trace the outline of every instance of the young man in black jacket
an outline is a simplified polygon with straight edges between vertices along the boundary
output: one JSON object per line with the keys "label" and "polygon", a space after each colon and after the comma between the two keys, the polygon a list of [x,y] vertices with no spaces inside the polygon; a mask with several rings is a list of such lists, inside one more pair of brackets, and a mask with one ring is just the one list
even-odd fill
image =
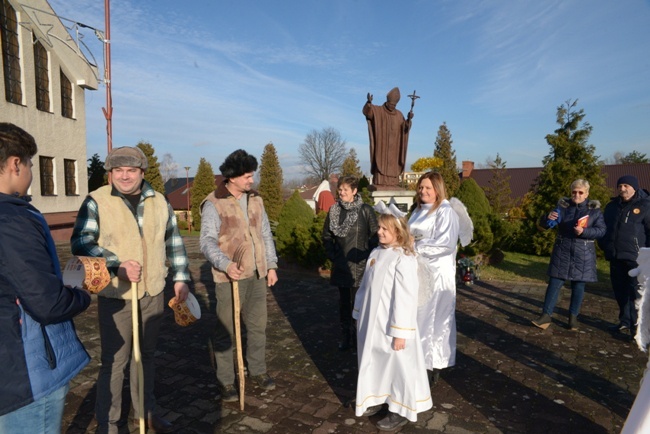
{"label": "young man in black jacket", "polygon": [[85,290],[64,286],[54,243],[45,219],[37,209],[30,205],[26,196],[32,180],[32,157],[37,153],[37,146],[32,136],[13,124],[0,123],[0,364],[3,368],[3,379],[0,383],[0,433],[34,433],[59,432],[69,382],[89,361],[89,357],[77,336],[71,319],[90,305],[91,297]]}

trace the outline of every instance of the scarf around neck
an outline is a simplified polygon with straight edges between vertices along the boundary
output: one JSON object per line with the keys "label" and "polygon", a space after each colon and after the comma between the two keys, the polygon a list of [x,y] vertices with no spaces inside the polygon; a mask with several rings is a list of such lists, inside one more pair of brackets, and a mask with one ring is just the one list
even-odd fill
{"label": "scarf around neck", "polygon": [[[358,212],[363,204],[363,202],[359,194],[356,194],[354,200],[351,202],[344,202],[339,199],[336,204],[337,205],[330,208],[330,229],[335,236],[340,237],[345,237],[348,233],[352,225],[356,223],[358,216]],[[339,224],[341,208],[345,209],[347,213],[343,222]]]}

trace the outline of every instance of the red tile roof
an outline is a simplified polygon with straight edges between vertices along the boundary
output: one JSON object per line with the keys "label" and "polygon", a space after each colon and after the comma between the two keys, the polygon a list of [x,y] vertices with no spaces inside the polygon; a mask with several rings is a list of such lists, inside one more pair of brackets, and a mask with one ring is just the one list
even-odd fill
{"label": "red tile roof", "polygon": [[[184,179],[182,178],[178,178],[174,180],[168,180],[165,184],[166,196],[171,205],[174,210],[187,210],[188,199],[187,192],[188,180],[189,182],[189,188],[192,189],[194,178]],[[215,186],[223,180],[223,175],[215,175]]]}

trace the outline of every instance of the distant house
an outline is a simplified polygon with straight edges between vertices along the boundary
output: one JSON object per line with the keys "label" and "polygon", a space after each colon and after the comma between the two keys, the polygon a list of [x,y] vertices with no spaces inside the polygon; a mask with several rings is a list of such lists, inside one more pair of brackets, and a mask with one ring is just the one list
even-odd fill
{"label": "distant house", "polygon": [[[316,205],[316,200],[314,200],[314,195],[318,187],[319,186],[315,186],[306,188],[303,189],[299,189],[299,194],[300,196],[312,209],[315,213]],[[285,198],[285,202],[286,200],[288,198]]]}
{"label": "distant house", "polygon": [[12,123],[24,129],[34,137],[39,148],[32,161],[34,178],[29,193],[32,197],[32,203],[44,214],[56,241],[69,239],[76,214],[87,193],[85,90],[98,90],[98,66],[90,64],[46,0],[0,0],[0,43],[2,50],[0,61],[0,121]]}
{"label": "distant house", "polygon": [[[626,164],[604,165],[602,170],[606,180],[606,184],[610,191],[612,197],[617,195],[617,189],[616,182],[622,175],[632,175],[638,178],[640,187],[650,190],[650,164],[646,163],[639,163],[635,164]],[[543,167],[536,167],[534,168],[505,168],[506,172],[510,179],[511,198],[515,203],[519,203],[525,194],[531,190],[538,176]],[[493,169],[475,169],[473,161],[463,161],[461,179],[473,178],[479,186],[484,189],[488,187],[493,175]]]}
{"label": "distant house", "polygon": [[[193,185],[194,177],[188,178],[173,178],[164,183],[165,195],[172,206],[178,220],[181,221],[187,221],[188,216],[191,216],[190,206],[191,202],[191,189]],[[222,175],[214,175],[215,183],[215,189],[217,184],[221,183],[224,179]]]}

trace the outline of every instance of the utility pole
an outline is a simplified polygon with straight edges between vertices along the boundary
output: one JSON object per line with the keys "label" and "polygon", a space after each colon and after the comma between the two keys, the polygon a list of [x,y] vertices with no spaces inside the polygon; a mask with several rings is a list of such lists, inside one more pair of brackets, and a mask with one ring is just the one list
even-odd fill
{"label": "utility pole", "polygon": [[189,179],[189,172],[190,168],[189,166],[185,166],[186,174],[186,185],[187,207],[187,211],[186,218],[188,225],[189,234],[191,235],[191,227],[190,206],[190,200]]}
{"label": "utility pole", "polygon": [[110,20],[110,0],[104,0],[105,8],[105,22],[104,53],[104,65],[105,69],[104,74],[104,80],[106,88],[106,107],[101,109],[103,112],[106,119],[107,143],[107,154],[111,152],[112,148],[112,114],[113,110],[112,105],[111,82],[111,55]]}

